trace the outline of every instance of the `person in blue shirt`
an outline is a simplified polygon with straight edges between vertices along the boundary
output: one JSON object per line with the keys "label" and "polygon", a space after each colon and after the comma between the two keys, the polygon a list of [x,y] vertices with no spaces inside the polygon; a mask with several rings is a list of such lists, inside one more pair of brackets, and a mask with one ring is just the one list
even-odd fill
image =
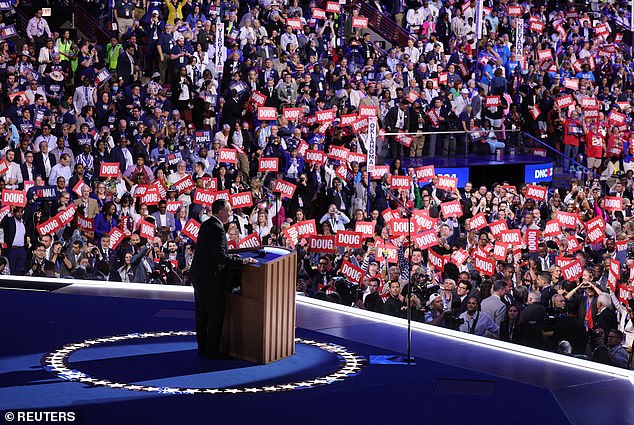
{"label": "person in blue shirt", "polygon": [[584,64],[582,67],[582,71],[578,72],[575,76],[576,78],[589,80],[594,83],[595,82],[595,78],[593,73],[591,72],[588,64]]}
{"label": "person in blue shirt", "polygon": [[514,76],[517,68],[521,66],[521,63],[517,60],[515,52],[511,52],[510,56],[504,65],[506,79],[509,80]]}

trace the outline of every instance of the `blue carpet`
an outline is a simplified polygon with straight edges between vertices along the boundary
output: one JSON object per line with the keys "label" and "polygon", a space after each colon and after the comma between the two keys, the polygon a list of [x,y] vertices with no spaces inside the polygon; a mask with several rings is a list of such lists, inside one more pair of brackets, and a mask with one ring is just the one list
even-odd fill
{"label": "blue carpet", "polygon": [[[0,410],[41,407],[78,409],[84,424],[184,424],[198,422],[226,421],[230,423],[285,424],[376,424],[387,425],[399,422],[450,424],[564,425],[570,423],[549,390],[422,359],[416,359],[416,366],[369,365],[358,375],[343,381],[310,389],[269,394],[209,395],[166,395],[89,386],[63,380],[43,370],[40,364],[41,355],[65,344],[91,338],[137,332],[192,329],[193,321],[189,314],[156,314],[162,311],[191,311],[194,305],[181,302],[77,296],[46,293],[0,291],[0,321],[3,325],[3,340],[0,346]],[[247,362],[231,361],[225,365],[230,371],[220,372],[214,362],[204,362],[195,355],[193,337],[171,338],[107,345],[79,351],[71,357],[72,366],[99,377],[160,385],[195,385],[219,383],[218,375],[223,374],[224,385],[242,385],[247,379],[257,382],[269,382],[306,377],[310,374],[329,372],[336,364],[336,357],[315,348],[298,346],[298,356],[271,365],[277,372]],[[340,339],[304,329],[297,329],[298,337],[339,344],[364,356],[398,354],[391,351]],[[301,359],[311,358],[311,365],[303,364]]]}

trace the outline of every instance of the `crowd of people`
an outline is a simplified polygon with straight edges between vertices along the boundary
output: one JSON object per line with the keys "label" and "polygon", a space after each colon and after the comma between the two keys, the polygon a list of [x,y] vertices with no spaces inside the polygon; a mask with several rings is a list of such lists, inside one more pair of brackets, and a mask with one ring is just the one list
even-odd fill
{"label": "crowd of people", "polygon": [[[186,285],[200,224],[210,217],[213,199],[228,198],[234,211],[226,233],[231,248],[276,244],[296,249],[300,255],[298,291],[317,297],[473,333],[626,366],[634,335],[631,311],[630,265],[634,262],[633,178],[632,76],[618,20],[627,22],[626,8],[614,2],[603,3],[600,15],[578,2],[484,1],[482,28],[477,30],[476,1],[368,2],[385,19],[392,18],[411,33],[406,46],[380,47],[356,6],[314,1],[116,0],[112,14],[112,37],[104,46],[69,29],[50,28],[41,9],[35,9],[22,37],[9,34],[0,43],[0,153],[2,254],[0,268],[2,274]],[[501,151],[533,152],[520,130],[565,153],[563,173],[574,171],[567,187],[500,182],[479,188],[435,175],[433,167],[404,167],[404,157],[486,155]],[[368,170],[368,123],[378,122],[376,168]],[[13,14],[1,11],[0,24],[9,29]],[[402,230],[411,211],[411,236]],[[577,159],[587,168],[577,176]]]}

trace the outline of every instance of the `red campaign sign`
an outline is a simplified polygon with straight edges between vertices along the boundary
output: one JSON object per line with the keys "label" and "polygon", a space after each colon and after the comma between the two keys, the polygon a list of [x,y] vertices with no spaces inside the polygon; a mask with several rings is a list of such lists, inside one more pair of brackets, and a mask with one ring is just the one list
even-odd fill
{"label": "red campaign sign", "polygon": [[253,91],[251,95],[250,100],[256,105],[261,108],[265,103],[267,99],[267,96],[262,93],[258,91]]}
{"label": "red campaign sign", "polygon": [[268,157],[264,158],[258,158],[258,172],[267,172],[271,171],[273,172],[277,172],[279,168],[279,158],[275,157]]}
{"label": "red campaign sign", "polygon": [[577,60],[570,64],[575,72],[580,72],[582,69],[582,64]]}
{"label": "red campaign sign", "polygon": [[166,211],[171,213],[174,214],[183,206],[183,202],[181,201],[168,201],[166,207],[167,205]]}
{"label": "red campaign sign", "polygon": [[501,100],[500,96],[486,96],[485,101],[485,105],[487,108],[494,107],[499,107],[501,104]]}
{"label": "red campaign sign", "polygon": [[335,245],[341,247],[357,248],[361,248],[364,240],[363,235],[360,233],[352,231],[345,231],[341,230],[337,232],[336,237]]}
{"label": "red campaign sign", "polygon": [[256,233],[252,233],[239,241],[238,246],[238,248],[257,248],[262,246],[261,240],[258,234]]}
{"label": "red campaign sign", "polygon": [[513,230],[506,230],[499,233],[499,236],[502,243],[505,243],[517,245],[521,243],[522,242],[521,233],[519,229],[515,229]]}
{"label": "red campaign sign", "polygon": [[158,188],[155,186],[148,186],[144,193],[139,196],[138,197],[139,204],[152,205],[157,205],[161,198]]}
{"label": "red campaign sign", "polygon": [[[539,116],[541,113],[541,111],[537,105],[533,105],[535,106],[529,107],[529,111],[533,119],[536,120]],[[542,155],[545,156],[545,155],[546,154]],[[545,149],[544,152],[545,154]]]}
{"label": "red campaign sign", "polygon": [[445,202],[440,204],[441,210],[444,217],[447,218],[455,216],[456,217],[461,217],[463,214],[462,207],[459,201],[455,201]]}
{"label": "red campaign sign", "polygon": [[195,184],[191,175],[187,174],[181,179],[175,183],[172,187],[176,189],[178,191],[179,195],[183,193],[188,190],[194,189],[195,188]]}
{"label": "red campaign sign", "polygon": [[38,233],[42,236],[48,234],[52,234],[62,228],[63,226],[58,216],[55,216],[50,219],[36,226]]}
{"label": "red campaign sign", "polygon": [[237,163],[237,152],[235,149],[229,148],[220,148],[218,151],[218,162],[223,163],[233,163],[233,164]]}
{"label": "red campaign sign", "polygon": [[341,116],[340,121],[340,126],[342,127],[349,126],[358,119],[358,115],[356,114],[345,114]]}
{"label": "red campaign sign", "polygon": [[463,77],[467,77],[469,74],[469,70],[466,65],[465,63],[461,62],[455,65]]}
{"label": "red campaign sign", "polygon": [[367,28],[368,26],[368,18],[366,17],[357,16],[353,16],[352,25],[353,28]]}
{"label": "red campaign sign", "polygon": [[94,218],[88,218],[80,214],[77,214],[76,219],[76,223],[77,227],[86,232],[90,232],[94,231]]}
{"label": "red campaign sign", "polygon": [[577,224],[578,218],[576,214],[561,211],[557,211],[555,219],[559,224],[561,228],[571,229],[575,228]]}
{"label": "red campaign sign", "polygon": [[120,168],[120,164],[116,162],[112,163],[108,162],[102,162],[100,165],[100,177],[108,178],[109,177],[116,178],[118,175],[120,171],[119,166]]}
{"label": "red campaign sign", "polygon": [[290,199],[292,199],[294,193],[297,185],[292,184],[280,179],[275,181],[274,192],[281,193],[281,196]]}
{"label": "red campaign sign", "polygon": [[530,30],[541,34],[544,30],[545,28],[545,24],[541,22],[537,21],[531,21],[529,28]]}
{"label": "red campaign sign", "polygon": [[442,72],[438,74],[438,84],[441,85],[446,85],[448,82],[448,73],[446,72]]}
{"label": "red campaign sign", "polygon": [[275,107],[259,107],[257,116],[258,120],[263,121],[273,121],[277,120],[277,111]]}
{"label": "red campaign sign", "polygon": [[381,180],[384,175],[389,173],[389,166],[385,165],[381,166],[376,165],[373,167],[375,168],[370,171],[372,181],[373,180]]}
{"label": "red campaign sign", "polygon": [[4,158],[1,162],[0,160],[0,175],[2,175],[8,171],[9,167],[7,162]]}
{"label": "red campaign sign", "polygon": [[359,108],[359,117],[374,117],[378,116],[378,108],[377,106],[367,105],[361,105]]}
{"label": "red campaign sign", "polygon": [[334,109],[330,109],[326,110],[316,111],[315,115],[317,123],[330,123],[334,121],[335,115]]}
{"label": "red campaign sign", "polygon": [[413,103],[419,98],[419,95],[414,91],[409,91],[409,92],[405,98],[408,102]]}
{"label": "red campaign sign", "polygon": [[501,261],[505,261],[506,259],[507,250],[509,249],[510,245],[511,244],[499,242],[494,245],[493,250],[493,256],[496,260]]}
{"label": "red campaign sign", "polygon": [[610,259],[610,264],[608,269],[609,271],[608,279],[608,283],[613,292],[616,292],[616,284],[620,281],[621,277],[621,269],[620,262],[614,259]]}
{"label": "red campaign sign", "polygon": [[352,264],[347,260],[343,262],[339,271],[345,277],[351,282],[359,284],[361,283],[365,274],[364,270]]}
{"label": "red campaign sign", "polygon": [[491,233],[494,237],[496,237],[501,233],[508,230],[508,225],[506,221],[504,220],[496,220],[498,221],[490,222],[489,226]]}
{"label": "red campaign sign", "polygon": [[415,241],[417,245],[418,245],[420,249],[427,249],[432,247],[438,245],[439,242],[437,234],[435,230],[431,230],[426,232],[415,235]]}
{"label": "red campaign sign", "polygon": [[456,189],[458,181],[458,178],[447,176],[442,175],[438,176],[438,181],[436,185],[437,188],[442,190],[449,191],[453,192]]}
{"label": "red campaign sign", "polygon": [[354,231],[358,233],[361,233],[364,237],[365,238],[370,238],[374,236],[375,223],[371,222],[356,222]]}
{"label": "red campaign sign", "polygon": [[284,119],[285,118],[290,121],[297,121],[301,120],[302,112],[301,108],[283,108],[282,112],[283,112]]}
{"label": "red campaign sign", "polygon": [[585,223],[586,229],[588,231],[590,231],[597,227],[605,231],[606,225],[603,219],[599,216],[596,217],[590,220]]}
{"label": "red campaign sign", "polygon": [[566,239],[568,243],[568,251],[573,253],[577,251],[581,250],[581,246],[580,246],[576,237],[572,237]]}
{"label": "red campaign sign", "polygon": [[283,234],[284,236],[294,249],[294,245],[298,242],[299,238],[299,237],[296,224],[290,226],[283,230]]}
{"label": "red campaign sign", "polygon": [[2,192],[2,202],[3,206],[6,205],[25,207],[27,202],[26,191],[3,189]]}
{"label": "red campaign sign", "polygon": [[326,1],[326,12],[335,13],[339,13],[340,11],[340,6],[338,2],[332,2],[328,1],[327,3]]}
{"label": "red campaign sign", "polygon": [[216,178],[208,177],[203,177],[202,180],[202,185],[204,189],[208,189],[212,191],[217,191],[218,189],[217,180]]}
{"label": "red campaign sign", "polygon": [[59,218],[59,219],[62,225],[65,226],[72,222],[75,218],[76,210],[76,208],[74,204],[70,204],[66,209],[60,212],[55,216]]}
{"label": "red campaign sign", "polygon": [[617,43],[621,43],[623,39],[623,33],[617,33],[615,36],[614,41]]}
{"label": "red campaign sign", "polygon": [[[618,292],[616,292],[616,295],[619,301],[623,303],[628,303],[629,294],[628,293],[628,289],[626,285],[619,285],[618,288]],[[634,287],[633,287],[629,289],[631,290],[629,291],[634,291]]]}
{"label": "red campaign sign", "polygon": [[206,206],[209,206],[215,201],[217,192],[205,189],[197,188],[194,192],[194,197],[192,201],[193,203]]}
{"label": "red campaign sign", "polygon": [[346,164],[342,162],[335,170],[335,175],[345,181],[348,180],[348,168]]}
{"label": "red campaign sign", "polygon": [[537,252],[538,244],[539,243],[540,231],[539,229],[527,229],[526,232],[526,244],[529,251],[530,252]]}
{"label": "red campaign sign", "polygon": [[376,253],[376,261],[384,261],[386,258],[389,263],[394,263],[398,261],[398,250],[393,244],[389,243],[385,244],[380,242],[375,245],[377,250]]}
{"label": "red campaign sign", "polygon": [[154,185],[158,189],[160,197],[162,198],[166,198],[167,196],[167,188],[162,180],[156,180],[150,184]]}
{"label": "red campaign sign", "polygon": [[465,263],[469,256],[467,252],[465,250],[461,248],[461,249],[454,251],[451,255],[451,261],[455,264],[459,266],[460,266]]}
{"label": "red campaign sign", "polygon": [[538,50],[537,52],[538,58],[540,61],[544,61],[552,59],[553,57],[552,51],[550,49],[547,49],[543,50]]}
{"label": "red campaign sign", "polygon": [[518,17],[522,15],[522,6],[508,6],[508,11],[507,13],[509,17]]}
{"label": "red campaign sign", "polygon": [[527,187],[526,198],[534,199],[535,200],[540,201],[544,201],[545,200],[548,189],[545,187],[537,185],[528,184]]}
{"label": "red campaign sign", "polygon": [[392,234],[396,237],[405,235],[414,234],[416,233],[415,226],[415,222],[413,221],[409,222],[407,218],[400,218],[396,219],[392,219],[389,223],[392,230]]}
{"label": "red campaign sign", "polygon": [[561,234],[561,230],[559,224],[559,222],[555,220],[551,220],[546,223],[546,225],[542,235],[545,237],[552,237]]}
{"label": "red campaign sign", "polygon": [[229,195],[229,202],[233,208],[244,208],[252,206],[253,204],[252,194],[251,191],[244,191],[246,192],[241,192]]}
{"label": "red campaign sign", "polygon": [[481,212],[473,216],[469,221],[469,225],[471,230],[475,230],[478,231],[482,229],[488,225],[487,220],[483,212]]}
{"label": "red campaign sign", "polygon": [[143,238],[145,238],[149,240],[153,240],[155,236],[156,226],[153,224],[146,221],[142,219],[140,222],[139,235]]}
{"label": "red campaign sign", "polygon": [[[82,190],[83,186],[87,186],[84,182],[83,180],[78,180],[78,181],[72,189],[75,194],[79,197],[83,196],[82,195]],[[29,190],[26,187],[25,186],[25,192]]]}
{"label": "red campaign sign", "polygon": [[579,90],[579,80],[576,78],[564,78],[564,87],[568,88],[568,89],[576,91]]}
{"label": "red campaign sign", "polygon": [[606,236],[604,231],[603,229],[599,227],[595,227],[594,229],[590,230],[587,231],[587,238],[590,243],[594,244],[604,240]]}
{"label": "red campaign sign", "polygon": [[312,10],[312,17],[313,19],[324,20],[326,19],[326,12],[324,9],[314,8]]}
{"label": "red campaign sign", "polygon": [[337,160],[342,161],[347,161],[350,150],[344,147],[333,145],[331,145],[329,149],[329,153],[331,157]]}
{"label": "red campaign sign", "polygon": [[613,122],[614,124],[621,125],[625,123],[626,117],[624,114],[616,111],[611,111],[608,117],[609,121]]}
{"label": "red campaign sign", "polygon": [[436,270],[443,271],[445,266],[448,261],[448,257],[440,255],[433,250],[434,249],[429,249],[428,252],[428,261]]}
{"label": "red campaign sign", "polygon": [[438,127],[440,123],[438,115],[435,110],[431,109],[429,109],[426,114],[431,123],[433,127]]}
{"label": "red campaign sign", "polygon": [[581,277],[583,273],[583,267],[578,260],[574,260],[564,265],[561,268],[564,280],[569,281],[573,281]]}
{"label": "red campaign sign", "polygon": [[571,257],[556,256],[555,259],[555,263],[557,266],[562,267],[570,263],[575,261],[575,259]]}
{"label": "red campaign sign", "polygon": [[425,166],[419,167],[415,169],[416,174],[416,178],[420,180],[421,182],[425,182],[431,180],[435,175],[435,169],[434,165],[428,165],[430,166]]}
{"label": "red campaign sign", "polygon": [[598,119],[599,117],[599,110],[597,109],[584,109],[583,111],[583,115],[584,119]]}
{"label": "red campaign sign", "polygon": [[314,235],[309,238],[309,248],[310,252],[317,253],[332,253],[335,248],[335,235]]}
{"label": "red campaign sign", "polygon": [[185,225],[181,232],[184,235],[190,238],[196,244],[197,240],[201,224],[192,218],[190,218]]}
{"label": "red campaign sign", "polygon": [[595,34],[598,36],[606,36],[610,34],[610,32],[605,24],[600,24],[595,27]]}
{"label": "red campaign sign", "polygon": [[623,210],[623,199],[619,197],[609,196],[605,196],[604,199],[604,208],[608,211],[619,211]]}
{"label": "red campaign sign", "polygon": [[363,117],[359,116],[358,119],[353,122],[352,121],[351,127],[354,133],[357,134],[367,129],[368,125],[368,117]]}
{"label": "red campaign sign", "polygon": [[413,140],[412,136],[408,135],[403,132],[399,130],[399,134],[395,136],[396,141],[404,146],[409,148]]}
{"label": "red campaign sign", "polygon": [[581,106],[584,110],[587,109],[599,109],[599,105],[597,99],[594,97],[582,96],[581,101]]}
{"label": "red campaign sign", "polygon": [[493,276],[495,268],[495,260],[487,258],[476,253],[474,257],[474,268],[476,271],[481,272],[488,276]]}
{"label": "red campaign sign", "polygon": [[123,240],[125,237],[125,235],[123,231],[116,227],[113,227],[109,233],[110,239],[110,243],[109,248],[112,249],[116,249]]}
{"label": "red campaign sign", "polygon": [[557,106],[561,109],[567,108],[568,107],[574,104],[574,101],[571,95],[564,95],[566,96],[561,96],[557,98],[556,98],[555,102]]}
{"label": "red campaign sign", "polygon": [[324,152],[315,150],[307,150],[305,155],[305,159],[306,163],[311,164],[320,164],[320,165],[324,164],[327,158],[326,154]]}
{"label": "red campaign sign", "polygon": [[398,210],[392,210],[388,208],[388,209],[385,210],[381,212],[385,222],[388,223],[393,220],[395,219],[399,219],[400,218],[400,214]]}
{"label": "red campaign sign", "polygon": [[307,220],[296,223],[297,232],[300,238],[303,238],[315,235],[317,234],[317,230],[315,220],[311,219],[312,220]]}
{"label": "red campaign sign", "polygon": [[300,156],[304,156],[307,151],[309,147],[309,145],[303,140],[302,139],[297,149],[297,151]]}
{"label": "red campaign sign", "polygon": [[302,28],[302,23],[300,18],[287,18],[286,20],[286,24],[292,28],[294,30],[301,30]]}
{"label": "red campaign sign", "polygon": [[350,163],[357,162],[355,163],[361,164],[367,162],[367,155],[362,153],[352,152],[351,151],[348,155],[347,161]]}
{"label": "red campaign sign", "polygon": [[431,230],[437,228],[438,218],[431,218],[427,212],[422,210],[414,210],[412,216],[413,220],[415,221],[418,228],[425,230]]}
{"label": "red campaign sign", "polygon": [[409,176],[397,176],[393,175],[391,176],[390,177],[390,187],[395,190],[402,189],[409,190],[409,189],[411,185],[411,177]]}

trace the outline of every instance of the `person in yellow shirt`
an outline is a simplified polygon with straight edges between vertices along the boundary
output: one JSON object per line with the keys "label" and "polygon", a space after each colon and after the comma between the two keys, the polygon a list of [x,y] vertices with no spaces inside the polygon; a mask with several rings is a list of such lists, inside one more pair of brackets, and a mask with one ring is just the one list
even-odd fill
{"label": "person in yellow shirt", "polygon": [[179,4],[177,0],[165,0],[168,11],[167,21],[166,22],[173,25],[175,22],[175,18],[180,18],[182,21],[183,17],[182,10],[183,6],[187,3],[187,0],[181,0]]}

